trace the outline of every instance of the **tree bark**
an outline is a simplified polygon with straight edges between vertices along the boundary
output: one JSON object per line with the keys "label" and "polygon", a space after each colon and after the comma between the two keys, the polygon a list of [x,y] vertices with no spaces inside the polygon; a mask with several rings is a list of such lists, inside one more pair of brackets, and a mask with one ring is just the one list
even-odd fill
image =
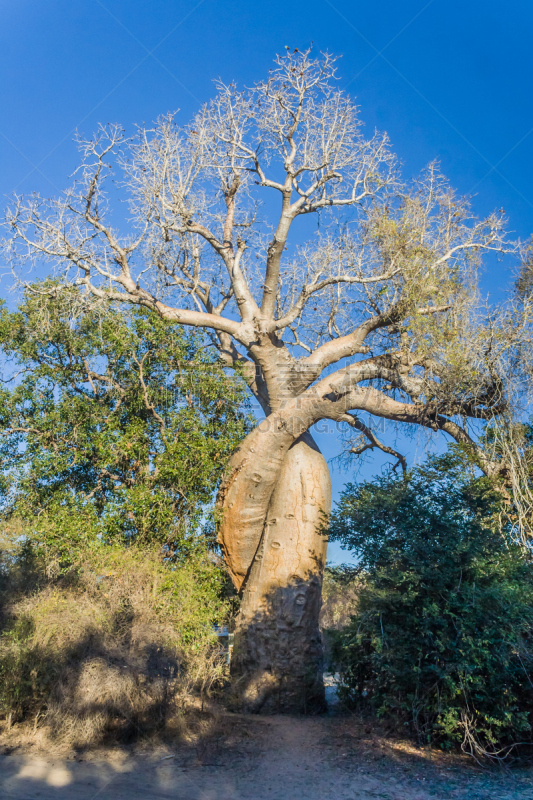
{"label": "tree bark", "polygon": [[[234,581],[241,591],[242,602],[236,625],[231,671],[233,683],[234,704],[244,710],[267,713],[280,712],[315,713],[325,710],[323,680],[323,653],[318,621],[321,604],[322,579],[328,541],[322,531],[325,515],[329,514],[331,502],[331,483],[327,464],[311,436],[306,432],[288,447],[283,435],[257,437],[250,456],[255,459],[257,493],[246,498],[239,495],[247,481],[236,480],[226,491],[225,498],[229,513],[221,540]],[[249,561],[244,579],[236,573],[245,571],[235,554],[248,551]],[[251,468],[250,462],[242,452],[236,470]],[[267,498],[258,537],[258,511]],[[235,505],[249,509],[245,522]],[[271,457],[268,465],[256,460],[268,452]],[[247,523],[251,523],[249,533],[242,529]],[[232,521],[235,526],[234,530],[227,530]],[[267,472],[266,488],[262,479]],[[262,437],[263,447],[257,446]]]}

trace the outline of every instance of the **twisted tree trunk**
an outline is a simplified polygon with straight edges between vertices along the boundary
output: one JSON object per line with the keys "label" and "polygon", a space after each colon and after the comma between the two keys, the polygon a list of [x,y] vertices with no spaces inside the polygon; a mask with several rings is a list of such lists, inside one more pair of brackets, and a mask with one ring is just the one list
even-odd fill
{"label": "twisted tree trunk", "polygon": [[323,665],[322,646],[318,623],[327,541],[321,530],[331,502],[331,486],[328,465],[308,432],[297,438],[286,430],[261,430],[261,425],[244,442],[230,464],[227,481],[219,498],[224,514],[218,537],[234,582],[242,596],[241,609],[237,620],[231,669],[236,702],[241,708],[252,711],[318,712],[325,708],[322,674]]}

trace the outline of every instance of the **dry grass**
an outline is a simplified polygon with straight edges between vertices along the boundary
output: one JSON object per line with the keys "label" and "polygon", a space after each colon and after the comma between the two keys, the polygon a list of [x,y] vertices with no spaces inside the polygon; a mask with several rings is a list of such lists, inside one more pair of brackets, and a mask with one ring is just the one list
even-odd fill
{"label": "dry grass", "polygon": [[0,638],[0,714],[4,719],[3,737],[5,741],[16,734],[69,747],[82,748],[113,741],[125,742],[148,736],[181,735],[189,725],[191,708],[200,708],[226,678],[226,669],[212,625],[223,620],[228,608],[219,600],[221,575],[207,557],[198,557],[173,571],[153,552],[98,549],[87,553],[84,564],[53,580],[43,578],[34,565],[26,566],[29,590],[22,589],[24,568],[11,562],[10,587],[4,582],[3,632]]}
{"label": "dry grass", "polygon": [[348,624],[352,615],[356,614],[358,599],[362,580],[356,569],[337,567],[335,568],[327,568],[324,575],[323,590],[323,602],[320,617],[320,623],[324,644],[326,666],[329,668],[329,664],[331,648],[331,637],[330,632],[340,630]]}
{"label": "dry grass", "polygon": [[342,629],[350,620],[351,616],[355,614],[362,580],[356,569],[338,567],[334,568],[326,568],[323,585],[323,602],[320,620],[321,628],[325,630],[330,629]]}

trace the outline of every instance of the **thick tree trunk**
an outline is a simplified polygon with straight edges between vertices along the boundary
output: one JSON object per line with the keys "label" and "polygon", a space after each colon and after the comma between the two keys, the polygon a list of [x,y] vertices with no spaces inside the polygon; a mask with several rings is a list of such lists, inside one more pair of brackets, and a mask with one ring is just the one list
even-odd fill
{"label": "thick tree trunk", "polygon": [[[330,512],[331,488],[328,466],[310,435],[306,433],[289,447],[278,434],[273,440],[278,446],[274,455],[270,444],[252,447],[252,455],[271,456],[268,465],[255,460],[255,481],[258,491],[242,498],[238,493],[246,482],[235,481],[233,495],[242,502],[232,503],[230,488],[227,499],[231,505],[226,523],[233,521],[236,529],[222,536],[223,548],[232,534],[241,543],[235,548],[230,541],[225,549],[229,565],[233,572],[244,572],[238,553],[247,552],[247,570],[241,587],[242,603],[237,621],[231,669],[236,705],[249,711],[315,713],[325,708],[322,674],[323,664],[321,639],[318,624],[327,541],[321,530],[325,516]],[[258,515],[265,493],[269,494],[258,535]],[[270,470],[271,491],[258,479]],[[251,462],[241,456],[237,470],[250,469]],[[249,507],[243,523],[241,510],[236,514],[234,505]],[[242,579],[238,574],[234,579],[238,587]],[[248,522],[250,531],[243,530]]]}

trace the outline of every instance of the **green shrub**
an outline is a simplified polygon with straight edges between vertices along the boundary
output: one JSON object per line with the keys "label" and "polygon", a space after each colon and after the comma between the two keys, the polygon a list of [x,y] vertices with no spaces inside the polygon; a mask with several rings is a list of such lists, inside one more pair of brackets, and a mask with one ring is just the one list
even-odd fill
{"label": "green shrub", "polygon": [[342,675],[344,697],[350,704],[392,719],[414,732],[420,741],[450,747],[459,744],[473,755],[503,756],[519,742],[532,741],[533,686],[533,652],[530,643],[533,626],[533,564],[526,554],[501,533],[496,522],[498,499],[484,480],[473,480],[461,470],[458,460],[449,454],[410,472],[406,478],[389,475],[372,482],[347,486],[332,521],[331,535],[358,554],[364,582],[359,591],[356,612],[347,626],[335,635],[335,658]]}
{"label": "green shrub", "polygon": [[117,316],[105,309],[85,310],[79,292],[43,296],[38,285],[27,293],[18,311],[11,313],[0,300],[0,468],[0,512],[4,520],[23,519],[26,527],[67,564],[96,536],[115,543],[159,544],[183,557],[206,530],[205,517],[228,459],[252,425],[246,406],[244,382],[221,367],[216,350],[209,347],[202,335],[165,321],[145,310],[131,309]]}
{"label": "green shrub", "polygon": [[0,301],[0,360],[2,364],[0,406],[0,714],[9,729],[14,722],[34,724],[43,734],[73,745],[95,744],[107,738],[122,739],[175,727],[184,708],[202,702],[225,681],[227,668],[213,626],[226,622],[237,602],[228,577],[209,548],[213,541],[210,514],[216,488],[230,456],[250,427],[243,381],[225,373],[204,337],[138,308],[112,316],[106,309],[87,310],[77,289],[55,296],[52,281],[28,291],[18,311],[12,314]]}

